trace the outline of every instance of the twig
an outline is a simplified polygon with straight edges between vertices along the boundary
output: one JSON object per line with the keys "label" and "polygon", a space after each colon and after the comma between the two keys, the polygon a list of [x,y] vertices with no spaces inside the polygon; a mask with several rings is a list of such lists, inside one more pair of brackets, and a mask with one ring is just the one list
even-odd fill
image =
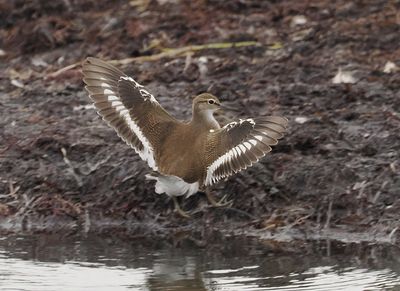
{"label": "twig", "polygon": [[332,240],[328,239],[326,241],[327,246],[326,244],[326,248],[327,254],[326,252],[327,257],[330,257],[331,255],[331,241]]}
{"label": "twig", "polygon": [[62,68],[54,72],[47,75],[46,78],[55,78],[65,72],[75,68],[79,66],[81,63],[82,62],[79,62],[72,64]]}
{"label": "twig", "polygon": [[86,234],[90,231],[91,225],[90,214],[88,209],[86,208],[85,207],[84,218],[84,233]]}
{"label": "twig", "polygon": [[390,242],[391,241],[393,241],[393,243],[395,243],[395,238],[394,241],[393,240],[394,234],[398,231],[399,227],[395,227],[390,233],[388,237]]}
{"label": "twig", "polygon": [[28,197],[26,194],[23,194],[24,204],[25,205],[21,207],[15,215],[16,217],[21,216],[26,216],[27,212],[31,209],[33,208],[33,207],[40,198],[39,196],[35,196],[30,199]]}
{"label": "twig", "polygon": [[[109,63],[116,65],[125,65],[134,62],[157,61],[164,58],[169,58],[185,56],[186,54],[208,49],[221,49],[234,48],[256,46],[262,46],[262,44],[258,42],[254,41],[244,41],[242,42],[236,42],[214,43],[207,44],[201,45],[192,45],[179,48],[168,48],[164,49],[161,53],[156,54],[147,56],[142,56],[109,61]],[[81,62],[78,62],[67,66],[47,75],[48,78],[54,78],[67,71],[75,68],[81,65]],[[273,49],[277,49],[275,43],[267,47]]]}
{"label": "twig", "polygon": [[16,195],[18,191],[20,188],[20,186],[17,186],[15,189],[13,183],[10,179],[9,184],[9,194],[6,196],[14,196],[12,197],[17,198],[17,195]]}
{"label": "twig", "polygon": [[291,225],[292,227],[303,224],[304,222],[305,221],[313,215],[313,213],[307,215],[305,215],[298,218],[296,218],[296,219]]}
{"label": "twig", "polygon": [[328,207],[327,217],[326,222],[324,227],[325,229],[329,229],[330,225],[330,223],[332,215],[332,212],[333,200],[331,196],[330,199]]}
{"label": "twig", "polygon": [[381,196],[380,195],[383,191],[383,190],[389,182],[387,179],[386,181],[384,181],[381,185],[381,186],[377,192],[376,193],[373,199],[372,198],[372,203],[374,204],[379,200],[377,199]]}
{"label": "twig", "polygon": [[198,51],[209,49],[222,49],[243,47],[256,46],[261,46],[260,42],[250,41],[246,41],[242,42],[235,42],[219,43],[215,43],[200,45],[192,45],[179,48],[169,48],[163,49],[163,52],[156,54],[148,56],[144,56],[108,61],[112,64],[117,65],[125,65],[134,62],[157,61],[163,58],[168,58],[184,56],[188,53],[192,53]]}
{"label": "twig", "polygon": [[88,170],[87,171],[82,169],[81,168],[80,173],[86,176],[90,175],[92,172],[96,171],[99,167],[108,162],[108,161],[111,157],[111,155],[110,155],[101,160],[95,164],[93,166],[91,163],[87,163]]}
{"label": "twig", "polygon": [[193,62],[192,55],[194,54],[189,53],[187,55],[186,53],[185,65],[183,70],[184,74],[188,69],[192,63]]}
{"label": "twig", "polygon": [[68,169],[70,173],[75,179],[79,187],[82,187],[83,183],[81,178],[76,172],[72,164],[68,158],[67,155],[66,150],[65,148],[61,148],[61,151],[63,155],[63,159],[66,164],[67,164],[69,168]]}

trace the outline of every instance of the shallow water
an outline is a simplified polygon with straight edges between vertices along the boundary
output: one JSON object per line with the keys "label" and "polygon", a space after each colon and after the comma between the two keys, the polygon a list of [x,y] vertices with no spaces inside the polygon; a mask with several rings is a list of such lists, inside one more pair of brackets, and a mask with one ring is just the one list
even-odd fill
{"label": "shallow water", "polygon": [[40,235],[41,236],[18,236],[4,237],[0,239],[0,290],[101,290],[268,290],[400,290],[400,255],[399,249],[381,246],[355,245],[341,245],[323,242],[301,248],[296,246],[284,247],[280,244],[272,242],[257,243],[243,240],[229,240],[222,244],[208,245],[205,249],[185,244],[177,248],[161,241],[127,241],[111,238],[87,237],[83,238]]}

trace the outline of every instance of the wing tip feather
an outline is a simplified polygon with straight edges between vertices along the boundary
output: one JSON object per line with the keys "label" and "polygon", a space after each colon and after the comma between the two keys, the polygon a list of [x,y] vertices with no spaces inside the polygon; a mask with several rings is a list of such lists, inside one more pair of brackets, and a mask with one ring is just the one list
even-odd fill
{"label": "wing tip feather", "polygon": [[[252,166],[268,153],[272,151],[272,146],[276,145],[286,132],[289,122],[287,118],[280,116],[267,116],[269,117],[251,119],[253,123],[248,119],[242,120],[238,122],[232,122],[225,125],[219,133],[222,134],[231,134],[233,128],[240,126],[246,121],[250,122],[253,126],[244,125],[248,131],[245,138],[241,140],[230,149],[213,161],[207,168],[207,176],[204,185],[209,186],[216,183],[221,180],[248,168]],[[228,156],[232,150],[233,152],[233,156]],[[227,171],[223,171],[220,169],[227,169]],[[231,162],[234,158],[236,162]]]}

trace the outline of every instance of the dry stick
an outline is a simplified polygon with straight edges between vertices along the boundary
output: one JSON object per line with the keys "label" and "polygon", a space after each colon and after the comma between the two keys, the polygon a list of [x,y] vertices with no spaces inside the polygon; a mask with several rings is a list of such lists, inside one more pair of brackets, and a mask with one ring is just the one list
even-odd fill
{"label": "dry stick", "polygon": [[330,225],[331,218],[332,216],[332,211],[333,199],[334,198],[330,197],[330,201],[329,202],[327,215],[326,222],[324,227],[325,229],[329,229]]}
{"label": "dry stick", "polygon": [[91,226],[90,214],[88,209],[86,207],[85,209],[84,216],[84,220],[83,225],[84,223],[84,232],[85,234],[89,233]]}
{"label": "dry stick", "polygon": [[111,157],[111,155],[109,155],[95,164],[93,165],[89,163],[86,163],[88,168],[88,170],[87,171],[82,169],[81,171],[80,169],[80,173],[86,176],[90,175],[91,173],[96,171],[99,167],[108,162],[108,161]]}
{"label": "dry stick", "polygon": [[74,178],[76,181],[79,187],[82,187],[83,183],[83,182],[80,176],[76,173],[75,169],[70,161],[67,156],[67,153],[65,148],[61,148],[61,151],[63,155],[63,159],[65,163],[66,163],[69,168],[67,169]]}
{"label": "dry stick", "polygon": [[67,71],[75,68],[81,64],[81,62],[78,62],[67,66],[60,69],[55,72],[51,73],[47,75],[47,78],[54,78],[63,73]]}
{"label": "dry stick", "polygon": [[168,49],[164,49],[161,53],[153,55],[148,56],[144,56],[129,58],[118,60],[111,60],[110,63],[116,65],[125,65],[134,62],[152,61],[156,61],[165,58],[178,57],[186,54],[187,53],[199,51],[209,49],[221,49],[242,47],[255,46],[261,46],[260,42],[250,41],[246,41],[244,42],[222,43],[215,43],[200,45],[192,45],[179,48]]}
{"label": "dry stick", "polygon": [[396,243],[396,239],[395,238],[393,239],[394,236],[397,231],[398,231],[399,227],[395,227],[390,233],[388,237],[390,242],[392,242],[394,244]]}
{"label": "dry stick", "polygon": [[[160,53],[148,56],[144,56],[128,58],[117,60],[112,60],[108,62],[115,65],[125,65],[134,62],[157,61],[161,59],[166,58],[180,57],[189,53],[209,49],[219,49],[234,48],[243,47],[258,46],[262,46],[262,44],[258,42],[254,41],[244,41],[242,42],[235,42],[217,43],[213,43],[201,45],[192,45],[179,48],[165,49]],[[75,68],[81,65],[81,62],[77,62],[49,74],[47,77],[54,78],[63,73],[67,71]],[[268,46],[268,48],[273,49],[279,49],[280,47],[275,44]]]}
{"label": "dry stick", "polygon": [[17,186],[15,189],[13,183],[10,179],[9,184],[9,194],[6,196],[14,196],[12,197],[17,198],[17,193],[20,188],[20,186]]}
{"label": "dry stick", "polygon": [[32,197],[30,200],[26,194],[23,194],[23,197],[25,205],[20,208],[15,215],[15,217],[17,217],[21,216],[25,217],[27,213],[30,209],[32,209],[35,204],[40,198],[39,196]]}

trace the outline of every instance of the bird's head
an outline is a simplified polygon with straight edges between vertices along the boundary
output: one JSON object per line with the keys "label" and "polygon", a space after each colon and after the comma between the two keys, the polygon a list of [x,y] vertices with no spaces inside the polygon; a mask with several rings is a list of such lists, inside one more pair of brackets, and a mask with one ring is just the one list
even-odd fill
{"label": "bird's head", "polygon": [[220,109],[221,109],[221,104],[218,98],[208,93],[202,93],[194,98],[193,103],[193,110],[199,112],[206,111],[210,112],[214,112]]}

